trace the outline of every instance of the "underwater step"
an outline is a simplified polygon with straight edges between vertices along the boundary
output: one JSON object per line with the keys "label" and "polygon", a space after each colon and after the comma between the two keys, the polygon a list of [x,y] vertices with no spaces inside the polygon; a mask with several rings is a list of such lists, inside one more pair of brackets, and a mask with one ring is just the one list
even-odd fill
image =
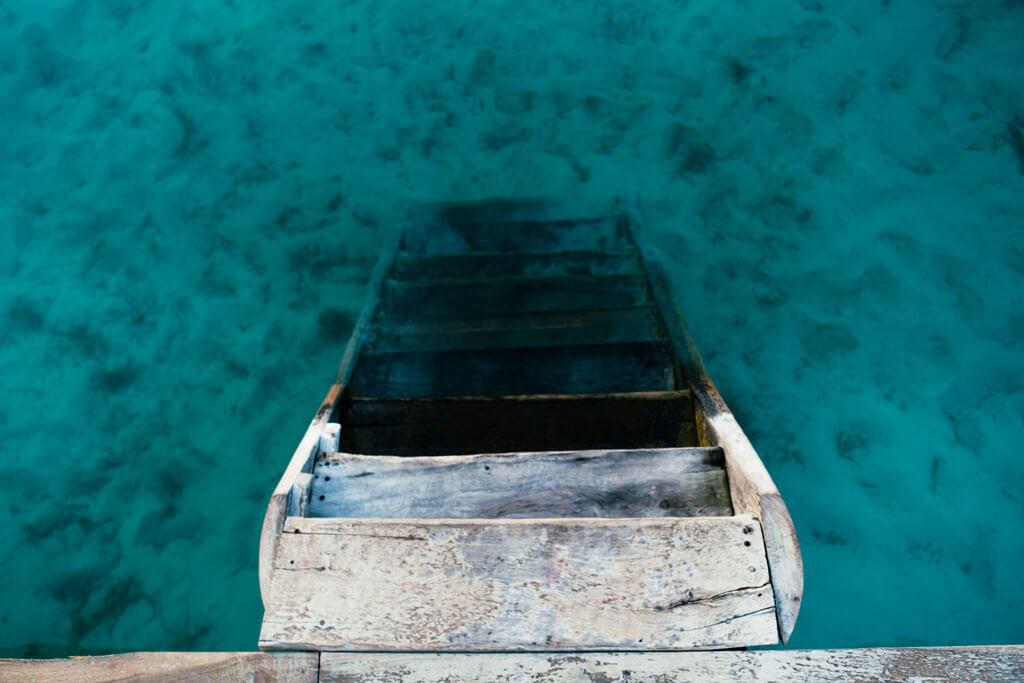
{"label": "underwater step", "polygon": [[402,252],[397,256],[394,269],[394,278],[406,281],[443,278],[458,279],[476,279],[533,276],[540,277],[618,275],[638,274],[642,272],[637,249],[629,248],[618,251],[603,252],[595,251],[577,251],[546,253],[516,252],[493,252],[423,256]]}
{"label": "underwater step", "polygon": [[697,445],[692,395],[687,391],[620,394],[434,398],[351,398],[342,410],[340,451],[348,453],[405,456],[461,455],[479,453],[627,448],[652,448]]}
{"label": "underwater step", "polygon": [[401,283],[392,279],[386,283],[381,304],[383,316],[405,318],[431,316],[456,316],[486,313],[555,310],[594,309],[629,307],[645,304],[649,301],[645,280],[639,276],[599,276],[595,277],[558,277],[421,281],[414,283]]}
{"label": "underwater step", "polygon": [[581,394],[668,391],[676,389],[673,355],[667,343],[621,343],[547,347],[409,352],[363,353],[357,362],[352,379],[351,395],[366,397],[498,396],[533,394]]}
{"label": "underwater step", "polygon": [[552,346],[654,341],[665,337],[652,306],[647,306],[594,310],[580,310],[525,312],[448,318],[434,317],[417,319],[385,318],[378,320],[366,350],[377,351],[431,350]]}
{"label": "underwater step", "polygon": [[503,221],[499,220],[458,222],[439,217],[435,220],[418,226],[405,232],[403,246],[407,252],[422,254],[455,254],[477,252],[561,252],[585,250],[608,252],[619,252],[631,246],[625,226],[618,217],[546,221]]}
{"label": "underwater step", "polygon": [[316,462],[306,517],[469,519],[582,517],[586,518],[728,516],[732,513],[723,451],[718,448],[670,448],[666,449],[594,450],[405,458],[335,453]]}

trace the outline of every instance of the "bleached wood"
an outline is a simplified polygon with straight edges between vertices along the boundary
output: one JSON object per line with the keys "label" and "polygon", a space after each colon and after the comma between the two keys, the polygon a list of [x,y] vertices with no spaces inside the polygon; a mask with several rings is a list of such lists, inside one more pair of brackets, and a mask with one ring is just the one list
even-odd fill
{"label": "bleached wood", "polygon": [[700,445],[721,447],[725,454],[734,510],[755,515],[763,524],[768,558],[776,600],[780,639],[787,642],[795,625],[803,593],[803,574],[802,559],[794,525],[785,503],[761,460],[721,396],[707,372],[672,291],[671,280],[658,252],[645,239],[642,247],[638,234],[644,228],[635,202],[627,209],[631,238],[640,250],[653,297],[661,312],[674,348],[686,371],[697,406],[697,426]]}
{"label": "bleached wood", "polygon": [[913,648],[836,650],[814,650],[659,653],[587,653],[447,654],[439,655],[394,653],[378,654],[322,653],[320,681],[324,683],[368,683],[373,682],[412,683],[433,681],[507,683],[515,681],[686,681],[891,681],[1018,681],[1024,679],[1024,646]]}
{"label": "bleached wood", "polygon": [[341,430],[341,425],[336,422],[330,422],[325,424],[321,433],[318,450],[322,453],[334,453],[338,451],[339,442]]}
{"label": "bleached wood", "polygon": [[419,457],[368,456],[341,454],[320,460],[316,465],[307,517],[399,518],[653,517],[724,516],[732,514],[721,449],[687,448],[639,450],[602,450],[492,455]]}
{"label": "bleached wood", "polygon": [[313,474],[304,472],[296,476],[290,495],[289,504],[289,516],[300,517],[306,516],[309,508],[311,489],[314,477]]}
{"label": "bleached wood", "polygon": [[278,542],[282,527],[290,506],[290,497],[297,475],[312,470],[312,461],[316,457],[325,426],[332,420],[337,402],[351,378],[356,360],[367,336],[367,332],[380,300],[383,283],[391,270],[402,238],[402,230],[397,230],[391,237],[374,269],[368,289],[367,300],[346,346],[335,381],[307,429],[270,498],[261,531],[258,569],[261,597],[266,606]]}
{"label": "bleached wood", "polygon": [[11,683],[36,683],[40,681],[74,681],[78,683],[95,683],[130,680],[139,683],[163,681],[193,681],[234,683],[238,681],[279,681],[317,683],[319,670],[319,656],[314,653],[241,653],[144,652],[117,655],[40,660],[0,660],[0,680]]}
{"label": "bleached wood", "polygon": [[390,520],[288,519],[282,537],[260,639],[260,649],[383,650],[461,650],[670,649],[720,648],[777,643],[774,603],[759,523],[749,515],[717,518],[498,520]]}

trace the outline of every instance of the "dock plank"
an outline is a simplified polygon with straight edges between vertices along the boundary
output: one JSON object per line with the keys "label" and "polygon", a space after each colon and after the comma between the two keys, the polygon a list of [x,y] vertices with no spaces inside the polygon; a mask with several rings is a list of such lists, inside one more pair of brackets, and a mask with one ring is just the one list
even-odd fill
{"label": "dock plank", "polygon": [[394,278],[404,281],[442,278],[459,279],[477,279],[533,276],[531,277],[622,275],[641,273],[637,251],[631,248],[620,251],[607,252],[591,251],[575,251],[548,253],[506,252],[455,254],[444,254],[428,256],[412,254],[405,252],[400,254],[395,264]]}
{"label": "dock plank", "polygon": [[778,642],[773,599],[759,522],[749,515],[696,518],[503,520],[365,520],[289,518],[285,526],[259,643],[263,650],[436,650],[440,651],[729,648]]}
{"label": "dock plank", "polygon": [[315,471],[307,517],[394,518],[455,518],[662,517],[727,516],[732,514],[721,449],[685,448],[673,449],[568,452],[410,458],[338,454],[319,461]]}

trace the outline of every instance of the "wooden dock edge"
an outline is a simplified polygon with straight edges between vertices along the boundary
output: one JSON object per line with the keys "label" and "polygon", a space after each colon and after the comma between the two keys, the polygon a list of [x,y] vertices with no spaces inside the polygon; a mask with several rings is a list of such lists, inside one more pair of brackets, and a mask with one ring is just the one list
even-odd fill
{"label": "wooden dock edge", "polygon": [[401,682],[430,681],[492,681],[537,680],[612,681],[641,680],[708,681],[850,680],[1013,681],[1024,680],[1024,645],[916,648],[732,651],[672,653],[511,653],[489,654],[317,653],[148,653],[42,660],[0,659],[0,680],[13,682],[71,680],[92,683],[107,681],[283,681],[299,683],[377,681]]}

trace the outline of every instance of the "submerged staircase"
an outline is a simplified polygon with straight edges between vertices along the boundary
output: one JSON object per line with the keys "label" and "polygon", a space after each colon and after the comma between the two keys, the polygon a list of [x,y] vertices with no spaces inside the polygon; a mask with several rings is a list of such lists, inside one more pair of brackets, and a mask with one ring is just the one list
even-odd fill
{"label": "submerged staircase", "polygon": [[410,224],[376,270],[370,301],[349,343],[339,378],[279,486],[268,512],[260,558],[265,611],[260,643],[262,649],[365,650],[531,650],[720,648],[775,643],[780,631],[759,518],[733,507],[726,453],[718,443],[698,437],[700,408],[626,217],[550,220],[523,204],[492,203],[444,207]]}

